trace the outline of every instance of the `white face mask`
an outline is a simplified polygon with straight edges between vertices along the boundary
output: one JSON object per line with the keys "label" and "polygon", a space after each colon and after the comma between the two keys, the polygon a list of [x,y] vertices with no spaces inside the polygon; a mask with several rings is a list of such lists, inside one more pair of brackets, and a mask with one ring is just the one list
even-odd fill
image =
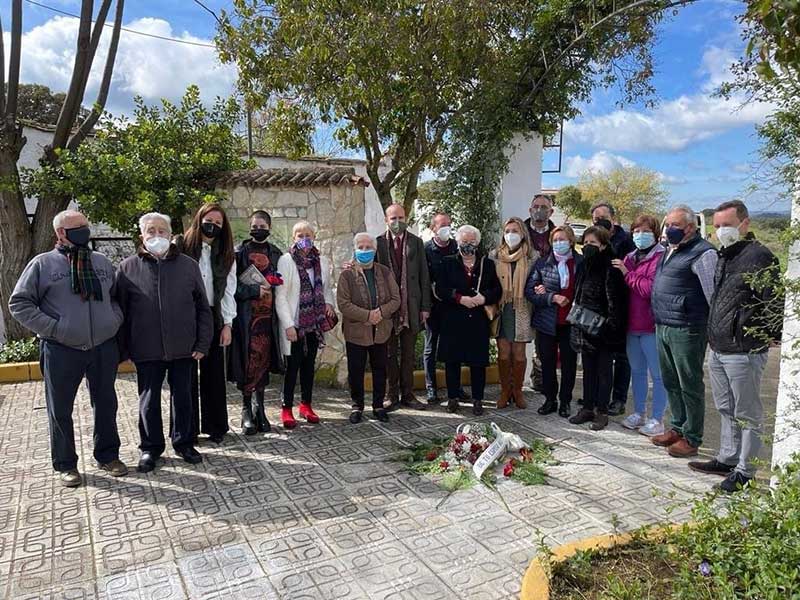
{"label": "white face mask", "polygon": [[517,247],[521,242],[521,235],[515,232],[504,233],[504,238],[508,246],[513,249]]}
{"label": "white face mask", "polygon": [[446,242],[450,240],[451,236],[451,227],[447,226],[441,226],[436,233],[437,238],[442,242]]}
{"label": "white face mask", "polygon": [[737,227],[723,226],[717,229],[716,235],[723,247],[727,247],[736,243],[740,240],[741,236],[739,229]]}
{"label": "white face mask", "polygon": [[161,256],[166,253],[170,246],[170,240],[162,237],[153,237],[146,240],[144,244],[147,251],[156,256]]}

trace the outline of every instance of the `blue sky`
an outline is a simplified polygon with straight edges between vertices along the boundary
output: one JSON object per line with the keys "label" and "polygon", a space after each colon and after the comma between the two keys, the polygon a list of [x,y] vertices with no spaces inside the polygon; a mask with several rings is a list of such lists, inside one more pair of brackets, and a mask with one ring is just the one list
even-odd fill
{"label": "blue sky", "polygon": [[[713,89],[729,75],[728,67],[742,49],[735,17],[744,4],[736,0],[702,0],[664,21],[655,49],[657,106],[651,110],[640,105],[617,107],[617,90],[597,90],[591,102],[582,107],[582,115],[565,126],[564,162],[561,175],[544,174],[544,187],[555,187],[576,181],[581,171],[609,169],[621,164],[635,164],[661,172],[672,200],[703,208],[742,194],[752,182],[758,159],[754,126],[769,113],[769,106],[749,106],[737,111],[738,100],[727,102],[712,95]],[[188,84],[197,82],[207,100],[234,92],[235,69],[219,65],[214,49],[162,41],[123,32],[108,109],[115,114],[130,112],[132,95],[139,94],[152,103],[163,97],[178,99]],[[23,1],[24,29],[22,80],[44,83],[55,89],[66,89],[69,81],[76,21]],[[211,15],[191,0],[127,0],[124,24],[131,29],[208,44],[214,34],[215,21]],[[748,201],[755,209],[784,209],[768,194],[749,196]],[[76,14],[80,8],[79,0],[40,0],[45,4]],[[230,0],[203,0],[215,12],[230,5]],[[3,2],[0,8],[4,26],[10,25],[9,2]],[[96,89],[98,77],[90,79],[89,98]]]}

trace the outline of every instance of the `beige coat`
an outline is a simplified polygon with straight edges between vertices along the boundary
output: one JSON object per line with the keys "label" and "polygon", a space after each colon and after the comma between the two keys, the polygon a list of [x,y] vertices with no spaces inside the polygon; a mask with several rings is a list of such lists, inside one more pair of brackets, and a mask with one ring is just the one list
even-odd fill
{"label": "beige coat", "polygon": [[[515,342],[526,343],[532,341],[534,337],[534,331],[531,325],[533,311],[533,307],[532,303],[526,300],[521,308],[514,309],[515,325]],[[529,271],[526,275],[526,281],[539,257],[538,252],[534,251],[533,256],[529,261],[530,266]],[[496,251],[490,252],[490,258],[498,263]]]}
{"label": "beige coat", "polygon": [[[356,266],[341,273],[337,288],[337,304],[342,316],[342,330],[346,341],[361,346],[386,343],[392,331],[392,316],[400,307],[400,295],[399,288],[388,267],[374,262],[373,266],[377,293],[377,302],[375,306],[372,305],[366,278],[362,269]],[[369,312],[375,308],[380,308],[383,318],[376,327],[369,323]]]}

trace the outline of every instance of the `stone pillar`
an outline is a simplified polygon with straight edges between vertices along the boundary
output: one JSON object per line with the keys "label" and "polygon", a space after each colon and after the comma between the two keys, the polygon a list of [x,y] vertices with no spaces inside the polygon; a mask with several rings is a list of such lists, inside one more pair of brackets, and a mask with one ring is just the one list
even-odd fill
{"label": "stone pillar", "polygon": [[541,192],[543,143],[541,136],[535,133],[526,135],[516,133],[509,147],[506,152],[509,159],[508,171],[501,180],[500,189],[500,215],[501,221],[513,216],[527,218],[531,200],[535,194]]}
{"label": "stone pillar", "polygon": [[[774,467],[787,463],[794,453],[800,453],[800,296],[787,294],[785,306],[780,372],[779,389],[776,409],[775,436],[772,461]],[[789,252],[787,278],[800,282],[800,241],[795,241]],[[800,223],[800,182],[797,183],[791,210],[792,223]]]}

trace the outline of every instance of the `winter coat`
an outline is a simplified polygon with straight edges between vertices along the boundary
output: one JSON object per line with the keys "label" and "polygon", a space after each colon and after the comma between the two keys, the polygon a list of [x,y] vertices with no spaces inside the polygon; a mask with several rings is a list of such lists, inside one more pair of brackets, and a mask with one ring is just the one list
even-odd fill
{"label": "winter coat", "polygon": [[[451,239],[446,247],[442,248],[432,240],[427,241],[424,246],[426,254],[431,286],[434,284],[442,261],[445,257],[453,255],[457,253],[458,247],[455,240]],[[438,332],[441,318],[441,313],[443,308],[441,304],[433,295],[431,298],[431,313],[427,323],[433,331]]]}
{"label": "winter coat", "polygon": [[[533,312],[531,324],[535,330],[551,336],[555,336],[558,322],[558,306],[553,301],[553,296],[562,292],[556,257],[552,252],[547,256],[539,259],[534,266],[528,278],[526,285],[525,295],[533,304]],[[574,274],[577,289],[577,279],[583,269],[584,260],[582,255],[573,250]],[[546,290],[546,294],[536,294],[535,289],[540,283],[544,285]]]}
{"label": "winter coat", "polygon": [[622,273],[611,265],[611,261],[614,257],[613,249],[609,246],[593,257],[584,260],[583,269],[576,282],[575,303],[607,318],[598,336],[587,335],[581,328],[575,326],[571,327],[571,345],[576,352],[595,352],[606,350],[613,352],[624,352],[626,345],[626,335],[628,315],[628,289]]}
{"label": "winter coat", "polygon": [[489,344],[490,332],[489,323],[484,306],[468,308],[458,303],[461,296],[476,296],[478,291],[485,296],[485,305],[497,304],[502,296],[502,290],[493,261],[479,253],[476,257],[474,277],[475,286],[480,278],[480,287],[477,291],[468,281],[462,257],[457,255],[447,257],[443,261],[434,292],[444,305],[438,351],[438,361],[460,363],[475,366],[489,366]]}
{"label": "winter coat", "polygon": [[648,254],[637,263],[636,258],[636,249],[625,257],[623,262],[628,272],[624,277],[630,291],[629,300],[628,334],[646,334],[655,332],[655,320],[651,305],[652,290],[658,264],[665,250],[664,246],[660,244],[655,244]]}
{"label": "winter coat", "polygon": [[[422,327],[420,319],[420,312],[431,312],[431,286],[430,275],[424,245],[421,239],[410,232],[406,231],[407,240],[406,259],[407,276],[408,316],[409,327],[414,334],[419,333]],[[389,233],[383,233],[377,237],[377,247],[376,262],[391,268],[393,251],[391,238],[387,239]]]}
{"label": "winter coat", "polygon": [[[512,307],[514,311],[515,332],[515,338],[514,342],[527,343],[533,340],[533,330],[531,325],[533,310],[533,306],[526,296],[526,300],[521,307]],[[538,259],[538,253],[534,253],[534,255],[529,261],[529,269],[526,275],[526,283]],[[489,256],[495,263],[495,269],[498,262],[496,255],[496,251],[492,251]]]}
{"label": "winter coat", "polygon": [[[252,300],[260,298],[260,286],[240,283],[237,278],[250,267],[249,249],[253,247],[266,247],[270,264],[277,271],[277,266],[282,253],[277,247],[269,243],[255,245],[249,241],[245,241],[235,249],[236,264],[237,286],[235,297],[237,306],[237,315],[232,324],[232,340],[227,353],[228,361],[227,380],[241,386],[246,383],[250,343],[250,331],[252,315]],[[278,346],[281,332],[278,319],[274,309],[274,299],[275,295],[273,290],[272,343],[270,347],[270,372],[278,374],[283,373],[285,367],[282,354]]]}
{"label": "winter coat", "polygon": [[[400,307],[400,295],[399,288],[389,268],[377,263],[373,263],[377,301],[373,304],[364,270],[357,266],[341,273],[337,288],[337,304],[342,317],[342,330],[346,342],[362,346],[368,346],[385,343],[391,335],[393,325],[392,316]],[[376,326],[369,323],[369,312],[379,307],[383,318]]]}
{"label": "winter coat", "polygon": [[611,234],[611,243],[615,256],[619,258],[623,258],[636,249],[636,248],[631,235],[618,225],[614,225]]}
{"label": "winter coat", "polygon": [[529,217],[524,220],[524,222],[527,227],[530,241],[533,248],[537,253],[538,251],[540,257],[546,257],[551,251],[550,237],[556,226],[552,220],[548,220],[548,226],[546,235],[537,234],[533,225],[533,220]]}
{"label": "winter coat", "polygon": [[198,264],[195,260],[179,252],[173,243],[163,259],[158,259],[142,249],[135,255],[127,258],[120,264],[116,282],[118,299],[125,318],[120,337],[122,356],[128,354],[134,362],[167,361],[190,358],[194,352],[208,354],[212,338],[213,318],[208,303]]}

